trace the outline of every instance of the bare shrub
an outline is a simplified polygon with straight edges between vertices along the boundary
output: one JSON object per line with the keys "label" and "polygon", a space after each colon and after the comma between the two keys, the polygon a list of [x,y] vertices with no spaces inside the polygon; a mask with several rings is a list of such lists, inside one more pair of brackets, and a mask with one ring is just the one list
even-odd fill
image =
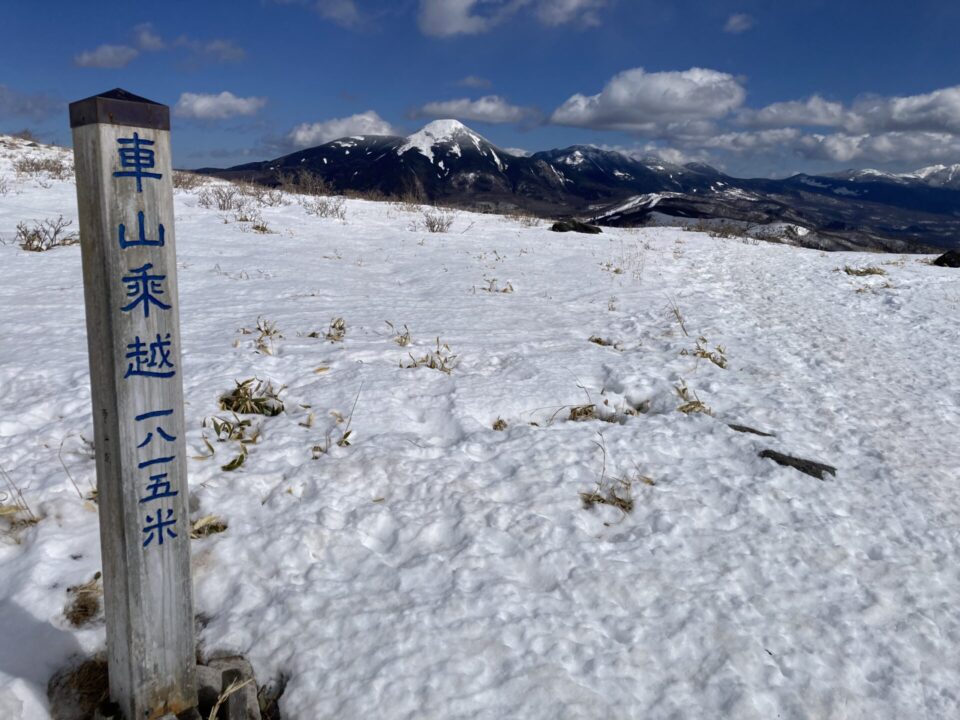
{"label": "bare shrub", "polygon": [[14,169],[19,177],[32,177],[38,179],[46,179],[67,180],[73,178],[73,169],[71,165],[59,157],[54,156],[36,157],[29,156],[16,159],[13,164]]}
{"label": "bare shrub", "polygon": [[505,216],[510,220],[514,221],[522,227],[530,228],[539,227],[542,219],[531,213],[519,209]]}
{"label": "bare shrub", "polygon": [[10,185],[7,179],[3,177],[0,177],[0,196],[4,196],[8,194],[10,190]]}
{"label": "bare shrub", "polygon": [[422,213],[422,224],[425,229],[432,233],[445,233],[449,231],[455,219],[455,215],[451,212],[437,209],[427,210]]}
{"label": "bare shrub", "polygon": [[323,218],[334,218],[342,221],[345,220],[346,214],[345,199],[341,197],[319,197],[315,196],[301,199],[300,204],[308,214],[317,216]]}
{"label": "bare shrub", "polygon": [[237,184],[243,195],[252,200],[260,206],[277,207],[283,206],[289,203],[285,198],[282,190],[250,182],[245,182]]}
{"label": "bare shrub", "polygon": [[183,190],[189,192],[197,189],[206,185],[208,181],[206,177],[189,171],[174,171],[172,174],[172,184],[175,189]]}
{"label": "bare shrub", "polygon": [[305,169],[301,168],[295,173],[281,173],[279,176],[280,187],[284,192],[308,195],[327,195],[331,194],[331,189],[328,183],[320,176]]}
{"label": "bare shrub", "polygon": [[18,223],[16,231],[16,239],[22,249],[33,252],[41,252],[56,247],[74,245],[80,242],[79,234],[66,232],[66,228],[71,225],[72,221],[64,219],[62,215],[55,220],[47,219],[38,222],[34,221],[31,226],[23,222]]}
{"label": "bare shrub", "polygon": [[201,207],[208,208],[215,208],[222,211],[228,211],[233,210],[242,211],[245,202],[238,188],[232,185],[218,185],[210,187],[204,187],[198,195],[198,203]]}

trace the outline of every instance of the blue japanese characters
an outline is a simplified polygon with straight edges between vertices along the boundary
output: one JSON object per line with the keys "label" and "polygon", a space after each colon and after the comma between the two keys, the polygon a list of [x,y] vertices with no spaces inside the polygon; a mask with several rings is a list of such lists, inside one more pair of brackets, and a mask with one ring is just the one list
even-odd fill
{"label": "blue japanese characters", "polygon": [[[178,495],[170,472],[177,458],[172,450],[176,437],[164,429],[163,420],[174,415],[173,409],[153,409],[135,416],[139,435],[143,439],[137,446],[139,460],[137,468],[145,474],[138,481],[142,491],[138,503],[144,506],[142,547],[162,546],[164,542],[177,537],[176,527],[178,519],[173,509],[162,502]],[[135,335],[126,344],[124,358],[128,367],[122,378],[129,382],[154,382],[168,380],[176,376],[175,355],[171,333],[147,332],[146,326],[143,332]],[[172,311],[166,286],[167,276],[155,270],[152,262],[132,263],[120,279],[125,289],[127,302],[120,307],[120,311],[147,322],[153,314]],[[120,169],[112,174],[116,178],[135,177],[138,194],[143,192],[143,180],[159,180],[163,174],[148,171],[156,167],[154,143],[134,132],[133,137],[117,139]],[[118,225],[118,243],[121,251],[159,249],[165,245],[165,230],[163,224],[156,223],[156,235],[148,238],[146,213],[141,209],[137,214],[137,232],[135,236],[130,235],[126,222]]]}
{"label": "blue japanese characters", "polygon": [[114,177],[136,177],[137,193],[142,193],[142,178],[158,179],[162,178],[162,174],[145,172],[155,167],[155,152],[149,147],[154,145],[154,141],[141,139],[135,131],[132,138],[123,138],[116,140],[122,146],[119,150],[121,167],[130,169],[113,172]]}

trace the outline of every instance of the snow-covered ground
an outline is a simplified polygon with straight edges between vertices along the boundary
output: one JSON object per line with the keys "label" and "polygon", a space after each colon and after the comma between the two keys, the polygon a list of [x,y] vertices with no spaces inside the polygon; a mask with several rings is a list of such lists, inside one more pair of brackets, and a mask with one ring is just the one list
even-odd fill
{"label": "snow-covered ground", "polygon": [[[675,229],[607,230],[601,235],[557,234],[504,217],[459,213],[448,234],[426,233],[411,206],[347,200],[345,222],[308,215],[298,203],[258,210],[271,232],[261,235],[230,213],[199,207],[197,191],[175,194],[191,494],[196,517],[215,513],[229,529],[192,542],[200,638],[205,653],[242,653],[252,661],[260,681],[290,677],[280,705],[285,719],[351,718],[954,718],[960,716],[960,360],[957,353],[960,273],[905,257],[816,251],[716,238]],[[73,183],[16,176],[11,161],[34,148],[0,147],[0,239],[0,318],[0,463],[41,521],[14,531],[0,518],[0,718],[47,718],[46,683],[55,669],[104,649],[103,619],[77,630],[63,617],[68,587],[87,582],[100,567],[96,506],[80,498],[65,470],[85,494],[95,481],[94,463],[82,438],[92,438],[79,246],[29,254],[12,242],[17,222],[76,215]],[[221,470],[239,451],[237,442],[216,442],[210,424],[220,395],[253,375],[283,386],[284,414],[250,418],[262,431],[239,470]],[[835,465],[838,472],[822,481],[757,456],[767,448]],[[580,500],[602,480],[635,503],[632,512]],[[270,354],[254,351],[258,316],[280,329]],[[437,339],[453,370],[400,367],[437,349]],[[678,385],[713,413],[682,413]],[[593,404],[602,419],[570,420],[571,407]],[[342,342],[323,338],[334,317],[347,324]],[[410,332],[413,344],[401,348],[386,321]],[[777,434],[769,438],[732,431],[731,422]],[[727,359],[725,369],[693,353],[699,347]],[[858,277],[842,271],[870,265],[887,273]]]}

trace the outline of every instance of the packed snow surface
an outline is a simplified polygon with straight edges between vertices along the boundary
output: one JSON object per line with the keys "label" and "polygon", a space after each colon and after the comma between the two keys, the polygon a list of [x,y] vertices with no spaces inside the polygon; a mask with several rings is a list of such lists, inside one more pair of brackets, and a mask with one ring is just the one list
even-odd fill
{"label": "packed snow surface", "polygon": [[[957,354],[960,272],[907,257],[813,251],[662,228],[561,235],[505,217],[459,213],[447,234],[429,234],[412,207],[347,199],[345,222],[308,215],[298,203],[257,209],[271,233],[259,234],[234,214],[198,206],[198,190],[175,193],[190,486],[195,517],[213,513],[228,523],[227,531],[191,542],[202,651],[245,654],[261,681],[290,677],[280,705],[285,720],[329,718],[758,718],[955,718],[960,716],[960,482],[960,361]],[[79,246],[29,254],[12,242],[17,222],[76,215],[73,182],[15,175],[10,162],[21,154],[53,151],[0,147],[1,233],[0,464],[41,520],[18,529],[0,519],[0,718],[47,719],[46,683],[54,670],[104,649],[103,617],[77,630],[64,618],[67,588],[88,581],[100,568],[97,509],[85,496],[95,481],[86,346]],[[262,431],[239,470],[221,469],[238,454],[237,442],[217,442],[209,425],[221,394],[254,375],[282,386],[285,412],[276,417],[248,416]],[[767,448],[837,466],[823,481],[757,456]],[[631,513],[603,503],[586,509],[579,494],[612,489],[634,501]],[[257,317],[283,333],[255,350]],[[407,364],[439,351],[451,372]],[[678,387],[712,411],[681,413]],[[347,334],[337,343],[324,338],[333,318],[344,318]],[[845,268],[880,267],[887,275],[849,276]],[[752,426],[776,437],[734,432],[728,423]],[[698,348],[727,360],[725,369],[698,354]],[[396,343],[407,327],[410,345]]]}

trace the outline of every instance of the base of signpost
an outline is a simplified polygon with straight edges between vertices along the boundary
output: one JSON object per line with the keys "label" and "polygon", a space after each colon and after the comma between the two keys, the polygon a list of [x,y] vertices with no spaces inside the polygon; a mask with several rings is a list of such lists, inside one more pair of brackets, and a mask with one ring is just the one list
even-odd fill
{"label": "base of signpost", "polygon": [[[184,712],[178,715],[166,715],[156,720],[207,720],[218,700],[232,684],[246,684],[222,700],[217,720],[262,720],[257,694],[257,685],[250,662],[241,657],[228,657],[210,660],[208,665],[197,665],[198,695],[198,707]],[[92,720],[126,720],[122,715],[118,706],[113,703],[106,702],[99,705]]]}

